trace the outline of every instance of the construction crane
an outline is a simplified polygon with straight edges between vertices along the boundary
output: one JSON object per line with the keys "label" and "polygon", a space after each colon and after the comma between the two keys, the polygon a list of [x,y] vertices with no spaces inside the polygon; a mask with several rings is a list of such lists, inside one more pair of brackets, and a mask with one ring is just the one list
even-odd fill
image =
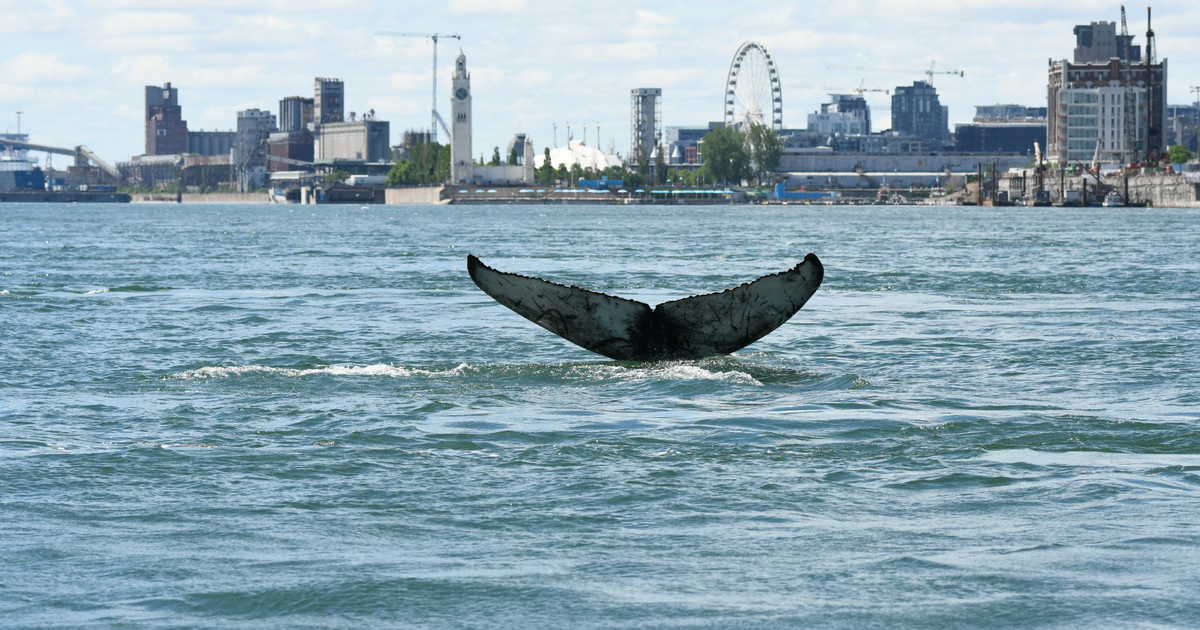
{"label": "construction crane", "polygon": [[928,81],[932,86],[933,75],[948,75],[961,77],[965,77],[965,71],[961,70],[951,70],[939,71],[935,70],[936,61],[931,61],[929,68],[923,72],[928,76]]}
{"label": "construction crane", "polygon": [[857,88],[852,88],[849,90],[840,90],[832,88],[825,88],[826,92],[834,93],[855,92],[860,98],[865,93],[869,92],[876,93],[890,94],[890,90],[877,88],[864,88],[865,80],[863,78]]}
{"label": "construction crane", "polygon": [[437,105],[438,98],[437,87],[438,61],[438,42],[440,38],[454,39],[461,40],[461,36],[457,34],[433,33],[393,32],[380,32],[375,34],[382,36],[415,37],[427,38],[431,40],[433,50],[432,71],[432,99],[431,122],[431,142],[437,143],[438,139],[437,130],[439,123],[447,136],[452,138],[452,134],[444,121],[438,112]]}

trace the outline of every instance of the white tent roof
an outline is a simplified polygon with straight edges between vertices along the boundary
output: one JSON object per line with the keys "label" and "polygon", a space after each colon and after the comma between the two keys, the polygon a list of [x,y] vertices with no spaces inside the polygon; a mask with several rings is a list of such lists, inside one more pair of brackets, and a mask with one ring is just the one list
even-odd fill
{"label": "white tent roof", "polygon": [[[589,146],[578,140],[571,140],[566,147],[559,147],[550,149],[550,158],[552,166],[556,168],[560,165],[565,165],[568,169],[577,164],[584,168],[591,168],[599,170],[621,165],[620,159],[615,156],[607,154],[597,148]],[[536,164],[539,168],[544,165],[545,157],[543,152],[536,159]]]}

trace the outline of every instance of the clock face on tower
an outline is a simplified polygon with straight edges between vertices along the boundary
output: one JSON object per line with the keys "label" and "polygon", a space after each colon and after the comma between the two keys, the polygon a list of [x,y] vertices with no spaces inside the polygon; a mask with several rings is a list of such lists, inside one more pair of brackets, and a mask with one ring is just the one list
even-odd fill
{"label": "clock face on tower", "polygon": [[455,91],[455,95],[459,100],[463,100],[467,98],[468,94],[468,89],[461,87]]}

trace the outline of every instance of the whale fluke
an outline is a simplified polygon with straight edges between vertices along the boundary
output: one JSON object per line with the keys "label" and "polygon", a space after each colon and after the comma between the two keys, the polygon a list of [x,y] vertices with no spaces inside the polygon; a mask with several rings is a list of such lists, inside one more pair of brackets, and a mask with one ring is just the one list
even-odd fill
{"label": "whale fluke", "polygon": [[616,360],[651,360],[694,359],[737,351],[773,331],[797,313],[821,284],[824,273],[822,264],[815,254],[809,253],[800,264],[787,271],[764,276],[756,280],[722,292],[689,297],[663,303],[652,309],[645,303],[493,269],[473,255],[467,257],[468,273],[479,288],[500,303],[540,326],[586,349]]}

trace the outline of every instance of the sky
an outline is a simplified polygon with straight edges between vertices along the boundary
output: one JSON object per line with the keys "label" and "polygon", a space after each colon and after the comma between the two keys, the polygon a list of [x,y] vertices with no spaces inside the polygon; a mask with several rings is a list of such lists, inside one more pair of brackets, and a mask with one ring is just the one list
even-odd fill
{"label": "sky", "polygon": [[[964,77],[932,77],[953,124],[971,120],[975,105],[1005,103],[1045,106],[1047,60],[1072,56],[1074,24],[1119,19],[1120,3],[1080,0],[1048,6],[1043,0],[849,0],[802,2],[625,1],[451,0],[424,2],[357,0],[0,0],[0,131],[16,131],[17,117],[35,142],[68,147],[85,144],[112,162],[144,152],[143,87],[170,82],[177,88],[189,130],[234,129],[238,110],[256,107],[278,113],[278,100],[290,95],[312,96],[314,76],[332,76],[346,81],[346,112],[375,110],[378,119],[390,121],[393,145],[405,129],[428,129],[431,100],[431,42],[381,34],[387,32],[460,33],[462,41],[442,39],[439,51],[439,109],[448,116],[451,66],[460,48],[467,56],[472,79],[475,154],[505,147],[514,132],[528,132],[537,148],[565,142],[567,130],[589,142],[624,153],[629,143],[630,89],[661,87],[664,125],[699,126],[722,118],[723,89],[731,58],[743,41],[758,41],[772,53],[782,81],[784,127],[802,129],[830,92],[846,92],[858,86],[888,90],[926,78],[925,69],[963,70]],[[1154,25],[1160,58],[1168,58],[1168,101],[1173,104],[1194,101],[1190,87],[1200,85],[1200,2],[1154,4]],[[890,96],[866,92],[876,130],[890,126]],[[1128,5],[1131,31],[1142,45],[1146,28],[1145,5]]]}

